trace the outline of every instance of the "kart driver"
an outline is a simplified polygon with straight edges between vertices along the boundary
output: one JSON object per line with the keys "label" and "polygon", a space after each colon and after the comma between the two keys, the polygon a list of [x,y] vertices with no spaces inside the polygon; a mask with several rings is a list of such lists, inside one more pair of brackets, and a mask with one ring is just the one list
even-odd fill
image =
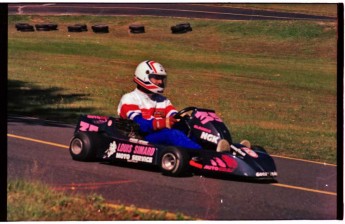
{"label": "kart driver", "polygon": [[190,139],[181,131],[176,129],[172,129],[172,127],[177,120],[174,117],[177,111],[168,99],[162,95],[165,87],[166,87],[167,74],[164,68],[161,64],[154,61],[147,60],[140,63],[135,70],[134,81],[137,85],[137,88],[133,91],[122,96],[117,110],[120,117],[132,120],[139,124],[141,130],[145,135],[145,140],[151,143],[158,144],[162,144],[178,146],[195,149],[201,149],[201,146]]}

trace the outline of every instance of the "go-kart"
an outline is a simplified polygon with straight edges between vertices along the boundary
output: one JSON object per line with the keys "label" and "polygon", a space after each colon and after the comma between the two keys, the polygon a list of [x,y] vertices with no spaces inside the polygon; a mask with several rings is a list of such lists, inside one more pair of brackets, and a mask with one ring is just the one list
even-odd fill
{"label": "go-kart", "polygon": [[70,154],[74,160],[83,161],[93,161],[97,160],[106,161],[123,161],[137,163],[145,163],[160,167],[163,174],[173,176],[179,176],[194,171],[204,171],[208,173],[223,173],[246,178],[274,180],[277,175],[276,166],[271,156],[261,146],[251,146],[247,140],[240,143],[233,143],[230,132],[223,122],[216,114],[214,110],[204,109],[193,107],[188,107],[175,114],[175,118],[179,120],[173,127],[182,131],[190,138],[202,146],[201,150],[165,145],[152,144],[144,140],[143,134],[140,131],[138,124],[130,120],[119,118],[105,116],[85,115],[81,115],[70,143]]}

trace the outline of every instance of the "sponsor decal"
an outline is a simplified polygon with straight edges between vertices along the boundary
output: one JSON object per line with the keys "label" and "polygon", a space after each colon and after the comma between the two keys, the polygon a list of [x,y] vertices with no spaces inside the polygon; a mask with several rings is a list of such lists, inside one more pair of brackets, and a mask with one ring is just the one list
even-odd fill
{"label": "sponsor decal", "polygon": [[105,152],[103,156],[103,158],[108,158],[115,154],[115,158],[128,160],[130,162],[141,162],[152,163],[153,159],[153,157],[152,157],[156,150],[156,148],[147,146],[135,145],[124,143],[117,143],[114,141],[110,143],[109,147]]}
{"label": "sponsor decal", "polygon": [[200,138],[216,144],[217,144],[218,141],[220,137],[204,132],[202,132]]}
{"label": "sponsor decal", "polygon": [[147,145],[150,143],[148,141],[140,140],[141,139],[130,138],[129,141],[133,143],[144,144],[142,145]]}
{"label": "sponsor decal", "polygon": [[235,150],[234,151],[242,156],[245,156],[247,154],[241,150],[242,149],[235,147],[237,146],[231,145],[231,147],[230,145],[231,149]]}
{"label": "sponsor decal", "polygon": [[204,132],[211,133],[211,130],[203,127],[202,126],[194,125],[193,127],[196,129],[200,130]]}
{"label": "sponsor decal", "polygon": [[91,115],[87,115],[87,118],[101,120],[107,121],[106,120],[109,118],[105,116]]}
{"label": "sponsor decal", "polygon": [[214,158],[210,160],[211,165],[205,165],[203,168],[203,169],[208,170],[224,172],[232,173],[237,167],[237,163],[235,159],[232,158],[227,155],[222,155],[221,158],[216,157],[212,157]]}
{"label": "sponsor decal", "polygon": [[121,143],[118,145],[117,151],[120,152],[127,153],[131,153],[132,151],[133,145],[129,144]]}
{"label": "sponsor decal", "polygon": [[112,141],[114,142],[110,143],[109,147],[105,152],[103,156],[103,158],[108,158],[115,153],[116,153],[117,145],[115,141]]}
{"label": "sponsor decal", "polygon": [[270,174],[268,172],[256,172],[256,177],[266,177]]}
{"label": "sponsor decal", "polygon": [[278,175],[277,172],[256,172],[256,177],[264,177],[273,176],[271,177],[276,176]]}
{"label": "sponsor decal", "polygon": [[227,165],[223,162],[225,161],[223,161],[217,157],[214,157],[214,158],[210,160],[210,161],[213,167],[214,166],[221,167],[225,168],[226,166]]}
{"label": "sponsor decal", "polygon": [[93,120],[92,122],[95,124],[100,124],[105,123],[108,119],[109,118],[105,116],[91,115],[87,115],[86,117]]}
{"label": "sponsor decal", "polygon": [[270,176],[278,176],[278,174],[275,170],[275,172],[270,172]]}
{"label": "sponsor decal", "polygon": [[222,155],[221,159],[222,157],[222,159],[231,170],[232,168],[232,171],[236,169],[238,164],[237,165],[237,161],[233,158],[227,155]]}
{"label": "sponsor decal", "polygon": [[205,124],[211,121],[215,121],[222,122],[222,120],[213,112],[205,112],[197,111],[195,115],[196,118],[199,118],[202,124]]}
{"label": "sponsor decal", "polygon": [[130,158],[130,154],[120,153],[116,153],[116,154],[115,158],[122,159],[124,159],[129,160]]}
{"label": "sponsor decal", "polygon": [[152,163],[153,158],[152,157],[144,156],[136,155],[132,155],[132,156],[131,160],[134,161],[136,161],[148,163]]}
{"label": "sponsor decal", "polygon": [[205,165],[203,168],[203,169],[208,170],[216,171],[225,172],[232,172],[233,170],[229,168],[219,167],[215,166]]}
{"label": "sponsor decal", "polygon": [[246,147],[244,147],[240,148],[244,151],[250,156],[254,158],[258,158],[258,154],[251,149]]}
{"label": "sponsor decal", "polygon": [[80,122],[80,126],[79,130],[82,131],[92,131],[97,132],[99,130],[98,126],[93,125],[83,121]]}
{"label": "sponsor decal", "polygon": [[139,155],[152,156],[155,152],[156,148],[147,146],[144,146],[136,145],[134,149],[134,154]]}

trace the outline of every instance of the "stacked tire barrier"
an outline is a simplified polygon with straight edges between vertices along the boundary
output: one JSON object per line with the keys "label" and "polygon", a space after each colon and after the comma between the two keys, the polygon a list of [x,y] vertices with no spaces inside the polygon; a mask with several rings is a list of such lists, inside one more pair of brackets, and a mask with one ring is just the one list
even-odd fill
{"label": "stacked tire barrier", "polygon": [[[49,23],[35,24],[34,26],[27,23],[16,23],[15,26],[18,31],[25,32],[32,32],[36,30],[37,31],[51,31],[58,30],[58,24],[53,23]],[[191,27],[190,23],[180,23],[173,26],[171,28],[171,32],[174,34],[180,34],[190,32],[192,31],[192,27]],[[87,25],[85,24],[73,24],[75,25],[71,25],[67,26],[67,31],[70,32],[84,32],[88,31]],[[92,25],[91,28],[94,33],[109,33],[109,27],[108,25],[100,24],[95,24],[97,25]],[[134,34],[145,33],[145,26],[140,24],[131,24],[129,27],[129,32]]]}

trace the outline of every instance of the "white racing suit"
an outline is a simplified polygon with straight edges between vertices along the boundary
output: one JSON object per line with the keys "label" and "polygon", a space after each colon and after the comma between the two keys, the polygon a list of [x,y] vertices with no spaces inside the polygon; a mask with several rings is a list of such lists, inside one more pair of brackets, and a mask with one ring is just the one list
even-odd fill
{"label": "white racing suit", "polygon": [[190,139],[181,131],[176,129],[172,129],[164,128],[160,130],[155,131],[153,127],[152,120],[155,118],[164,118],[172,116],[178,112],[171,103],[170,100],[163,96],[158,94],[149,95],[143,92],[136,88],[135,90],[122,96],[117,111],[119,116],[125,119],[130,119],[134,121],[139,124],[141,130],[145,135],[145,140],[151,143],[156,144],[160,144],[173,145],[188,148],[196,149],[200,149],[202,147]]}

